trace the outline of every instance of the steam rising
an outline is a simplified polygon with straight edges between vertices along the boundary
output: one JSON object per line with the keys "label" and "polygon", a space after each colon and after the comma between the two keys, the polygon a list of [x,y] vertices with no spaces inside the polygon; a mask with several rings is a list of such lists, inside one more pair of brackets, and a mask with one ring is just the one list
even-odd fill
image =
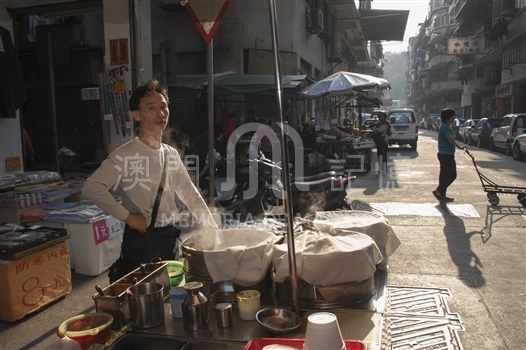
{"label": "steam rising", "polygon": [[190,151],[190,146],[189,136],[184,133],[176,124],[172,126],[167,126],[163,132],[163,142],[171,146],[177,150],[182,158],[184,158],[185,154]]}
{"label": "steam rising", "polygon": [[299,214],[304,217],[309,214],[313,214],[317,211],[324,211],[326,202],[325,196],[325,192],[322,190],[314,192],[304,192],[300,195],[297,206],[297,210]]}

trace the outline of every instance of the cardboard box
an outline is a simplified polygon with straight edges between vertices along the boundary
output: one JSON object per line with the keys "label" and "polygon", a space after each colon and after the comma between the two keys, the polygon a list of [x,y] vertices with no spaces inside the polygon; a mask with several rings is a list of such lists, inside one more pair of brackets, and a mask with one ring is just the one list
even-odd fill
{"label": "cardboard box", "polygon": [[41,308],[60,297],[69,294],[72,290],[69,252],[67,243],[63,242],[16,260],[0,260],[0,320],[12,322],[18,320],[31,313]]}
{"label": "cardboard box", "polygon": [[[26,222],[25,225],[30,226],[39,225],[44,227],[48,227],[60,229],[66,229],[67,232],[67,224],[63,223],[50,222],[46,221],[32,221],[30,222]],[[75,269],[74,262],[74,252],[72,248],[71,242],[71,238],[66,241],[68,245],[68,248],[70,256],[70,269],[74,270]]]}

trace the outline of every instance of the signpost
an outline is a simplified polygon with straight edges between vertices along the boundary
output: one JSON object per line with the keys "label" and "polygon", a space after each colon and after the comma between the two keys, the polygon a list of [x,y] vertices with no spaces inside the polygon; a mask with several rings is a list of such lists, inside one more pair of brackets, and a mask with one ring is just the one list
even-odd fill
{"label": "signpost", "polygon": [[198,30],[207,44],[207,75],[208,85],[207,89],[208,119],[208,140],[209,184],[209,203],[212,204],[215,199],[215,185],[214,181],[215,175],[214,142],[214,95],[213,72],[213,38],[229,5],[232,0],[183,0],[182,2],[195,23]]}

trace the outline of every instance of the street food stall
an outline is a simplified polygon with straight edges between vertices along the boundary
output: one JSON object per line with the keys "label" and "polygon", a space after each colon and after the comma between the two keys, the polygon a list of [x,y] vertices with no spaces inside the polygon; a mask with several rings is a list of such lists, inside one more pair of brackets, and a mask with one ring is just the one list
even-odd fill
{"label": "street food stall", "polygon": [[[315,118],[317,134],[316,151],[322,155],[322,165],[323,158],[327,158],[327,170],[336,170],[353,169],[357,171],[369,172],[371,168],[372,150],[375,146],[368,134],[361,132],[359,127],[355,129],[341,128],[324,121],[323,115],[330,115],[328,112]],[[331,99],[331,109],[337,109],[343,107],[361,108],[366,107],[377,107],[381,105],[381,101],[377,98],[368,96],[369,93],[377,94],[378,91],[390,89],[390,85],[387,80],[372,76],[348,72],[338,72],[315,83],[295,94],[297,99],[313,99],[327,97]],[[316,163],[320,163],[319,158]]]}
{"label": "street food stall", "polygon": [[[308,220],[298,219],[294,222],[299,305],[300,309],[296,322],[288,315],[280,316],[283,310],[291,312],[291,287],[288,263],[288,250],[284,224],[266,220],[244,224],[237,227],[193,235],[183,241],[182,248],[184,278],[176,288],[168,282],[166,262],[152,263],[133,272],[93,295],[97,311],[111,314],[114,318],[112,338],[107,342],[109,349],[118,349],[141,348],[152,348],[154,343],[156,349],[181,349],[190,342],[192,349],[263,349],[254,344],[274,344],[302,346],[306,336],[309,315],[327,313],[335,315],[348,349],[380,349],[384,328],[383,319],[388,271],[388,258],[401,244],[385,217],[376,213],[357,211],[338,211],[333,212],[318,212]],[[127,290],[134,285],[134,282],[150,284],[154,282],[161,284],[164,296],[155,302],[162,305],[165,314],[161,317],[149,309],[132,308],[128,310],[121,305],[133,303],[132,298],[142,297]],[[174,290],[182,286],[187,290],[187,299],[174,299],[166,288]],[[246,306],[242,293],[256,293],[258,301],[255,308]],[[154,326],[144,326],[145,319],[158,318]],[[182,314],[174,313],[173,304],[175,300],[182,308]],[[273,314],[274,319],[262,318],[265,312]],[[192,305],[185,304],[185,300],[193,301]]]}

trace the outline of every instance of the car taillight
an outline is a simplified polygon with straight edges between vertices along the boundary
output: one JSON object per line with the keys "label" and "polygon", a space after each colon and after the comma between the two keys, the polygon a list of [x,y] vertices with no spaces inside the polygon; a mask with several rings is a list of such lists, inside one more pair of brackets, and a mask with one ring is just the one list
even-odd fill
{"label": "car taillight", "polygon": [[517,135],[517,127],[512,127],[511,133],[513,137],[516,137]]}
{"label": "car taillight", "polygon": [[416,129],[416,133],[418,133],[419,129],[419,128],[418,124],[415,129]]}

